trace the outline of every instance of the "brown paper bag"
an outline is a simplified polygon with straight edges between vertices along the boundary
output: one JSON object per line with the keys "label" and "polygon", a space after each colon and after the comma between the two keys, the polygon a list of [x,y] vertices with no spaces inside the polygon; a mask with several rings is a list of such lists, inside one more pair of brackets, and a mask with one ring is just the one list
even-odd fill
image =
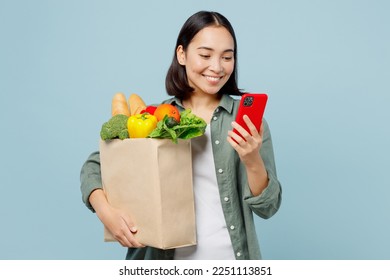
{"label": "brown paper bag", "polygon": [[[135,236],[139,242],[145,245],[163,249],[182,247],[196,244],[195,216],[192,177],[191,140],[179,140],[178,145],[167,139],[139,138],[120,140],[100,141],[100,149],[101,171],[104,191],[110,204],[129,213],[137,227],[138,231]],[[115,241],[111,233],[105,228],[104,235],[104,241]]]}

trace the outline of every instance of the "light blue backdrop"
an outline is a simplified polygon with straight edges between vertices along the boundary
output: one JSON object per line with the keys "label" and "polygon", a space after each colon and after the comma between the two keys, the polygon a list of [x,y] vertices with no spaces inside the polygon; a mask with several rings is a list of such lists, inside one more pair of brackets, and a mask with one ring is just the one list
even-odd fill
{"label": "light blue backdrop", "polygon": [[0,99],[1,105],[0,172],[1,200],[0,259],[123,259],[126,251],[116,243],[103,243],[101,222],[82,205],[79,187],[79,171],[88,154],[97,149],[101,124],[109,118],[112,94],[119,91],[140,94],[148,104],[166,99],[164,80],[178,32],[187,17],[201,9],[220,11],[229,18],[236,30],[238,40],[239,86],[247,91],[268,93],[270,97],[266,115],[272,132],[279,177],[283,185],[283,203],[279,212],[269,220],[255,219],[264,259],[390,259],[390,253],[390,185],[389,181],[390,59],[390,2],[385,0],[304,0],[200,1],[147,0],[143,1],[94,1],[90,0],[44,1],[0,0]]}

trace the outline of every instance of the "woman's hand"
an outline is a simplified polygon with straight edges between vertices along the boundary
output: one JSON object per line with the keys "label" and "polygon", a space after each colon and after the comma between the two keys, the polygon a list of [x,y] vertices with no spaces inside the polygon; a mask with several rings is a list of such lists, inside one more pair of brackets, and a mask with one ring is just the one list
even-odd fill
{"label": "woman's hand", "polygon": [[261,194],[268,184],[268,176],[262,159],[259,152],[261,148],[263,139],[263,124],[262,124],[259,132],[246,114],[243,118],[250,132],[247,131],[236,122],[232,122],[232,127],[238,131],[241,135],[229,130],[227,140],[230,144],[237,152],[241,160],[246,168],[249,186],[253,195],[257,195]]}
{"label": "woman's hand", "polygon": [[262,124],[259,133],[256,128],[247,115],[244,115],[243,118],[250,131],[250,133],[237,123],[232,121],[232,127],[238,131],[241,135],[241,136],[236,133],[232,131],[229,131],[227,140],[231,145],[237,152],[241,160],[245,165],[258,162],[259,158],[260,158],[259,153],[262,144],[263,128]]}
{"label": "woman's hand", "polygon": [[97,215],[106,228],[111,232],[114,237],[122,246],[127,247],[135,247],[140,248],[145,246],[137,241],[134,235],[137,231],[137,229],[132,220],[129,216],[122,211],[118,209],[114,208],[109,204],[105,195],[102,189],[95,189],[91,194],[89,200]]}

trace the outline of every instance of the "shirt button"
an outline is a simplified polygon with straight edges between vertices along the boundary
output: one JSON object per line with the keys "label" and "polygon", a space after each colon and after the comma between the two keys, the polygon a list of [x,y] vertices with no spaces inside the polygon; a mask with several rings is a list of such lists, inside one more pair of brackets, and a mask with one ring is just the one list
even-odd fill
{"label": "shirt button", "polygon": [[236,256],[237,255],[239,258],[241,256],[241,252],[237,252]]}
{"label": "shirt button", "polygon": [[223,169],[218,169],[218,171],[220,174],[223,173]]}
{"label": "shirt button", "polygon": [[215,143],[217,145],[221,142],[218,140],[216,140]]}
{"label": "shirt button", "polygon": [[232,224],[230,227],[231,230],[234,230],[235,228]]}
{"label": "shirt button", "polygon": [[214,116],[213,119],[215,121],[219,118],[216,116]]}
{"label": "shirt button", "polygon": [[229,198],[228,197],[224,197],[224,201],[227,202],[229,201]]}

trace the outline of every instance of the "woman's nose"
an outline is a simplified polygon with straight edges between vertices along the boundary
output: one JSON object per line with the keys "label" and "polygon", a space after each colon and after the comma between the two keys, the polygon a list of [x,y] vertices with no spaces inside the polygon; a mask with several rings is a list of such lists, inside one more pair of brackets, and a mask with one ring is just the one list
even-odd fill
{"label": "woman's nose", "polygon": [[216,73],[220,73],[223,72],[223,67],[220,59],[219,58],[215,58],[211,60],[210,69],[211,70]]}

